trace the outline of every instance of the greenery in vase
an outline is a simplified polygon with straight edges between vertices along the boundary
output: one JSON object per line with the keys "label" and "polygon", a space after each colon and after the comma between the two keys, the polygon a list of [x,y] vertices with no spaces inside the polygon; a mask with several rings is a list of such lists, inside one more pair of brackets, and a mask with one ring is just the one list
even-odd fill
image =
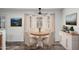
{"label": "greenery in vase", "polygon": [[74,31],[73,25],[71,28],[70,26],[70,31]]}

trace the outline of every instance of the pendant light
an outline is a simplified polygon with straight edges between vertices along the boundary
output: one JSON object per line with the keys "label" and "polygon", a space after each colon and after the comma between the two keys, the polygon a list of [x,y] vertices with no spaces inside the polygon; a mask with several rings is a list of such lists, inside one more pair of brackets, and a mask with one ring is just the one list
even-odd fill
{"label": "pendant light", "polygon": [[41,8],[38,8],[39,10],[38,14],[41,15],[42,13],[41,12]]}

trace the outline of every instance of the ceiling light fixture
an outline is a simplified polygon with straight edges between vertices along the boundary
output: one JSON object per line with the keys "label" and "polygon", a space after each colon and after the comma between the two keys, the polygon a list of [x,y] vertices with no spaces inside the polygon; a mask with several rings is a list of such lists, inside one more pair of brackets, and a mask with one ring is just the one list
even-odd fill
{"label": "ceiling light fixture", "polygon": [[39,8],[39,10],[38,14],[41,15],[42,13],[41,12],[41,8]]}

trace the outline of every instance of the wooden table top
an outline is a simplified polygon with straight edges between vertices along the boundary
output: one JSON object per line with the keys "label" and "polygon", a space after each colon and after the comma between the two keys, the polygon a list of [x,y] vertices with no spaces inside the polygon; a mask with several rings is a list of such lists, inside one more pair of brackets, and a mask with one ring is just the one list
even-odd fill
{"label": "wooden table top", "polygon": [[33,32],[30,34],[38,36],[45,36],[50,34],[46,32]]}
{"label": "wooden table top", "polygon": [[63,32],[68,34],[71,35],[79,36],[79,33],[75,32],[71,33]]}

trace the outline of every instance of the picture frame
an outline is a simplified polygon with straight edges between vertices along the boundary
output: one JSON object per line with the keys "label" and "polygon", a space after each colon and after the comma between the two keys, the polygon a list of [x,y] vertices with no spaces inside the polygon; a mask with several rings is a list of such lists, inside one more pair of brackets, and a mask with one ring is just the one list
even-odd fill
{"label": "picture frame", "polygon": [[14,17],[16,18],[11,18],[11,27],[18,27],[22,26],[22,18],[18,17]]}
{"label": "picture frame", "polygon": [[77,13],[72,13],[74,14],[67,15],[66,18],[66,25],[77,25]]}

